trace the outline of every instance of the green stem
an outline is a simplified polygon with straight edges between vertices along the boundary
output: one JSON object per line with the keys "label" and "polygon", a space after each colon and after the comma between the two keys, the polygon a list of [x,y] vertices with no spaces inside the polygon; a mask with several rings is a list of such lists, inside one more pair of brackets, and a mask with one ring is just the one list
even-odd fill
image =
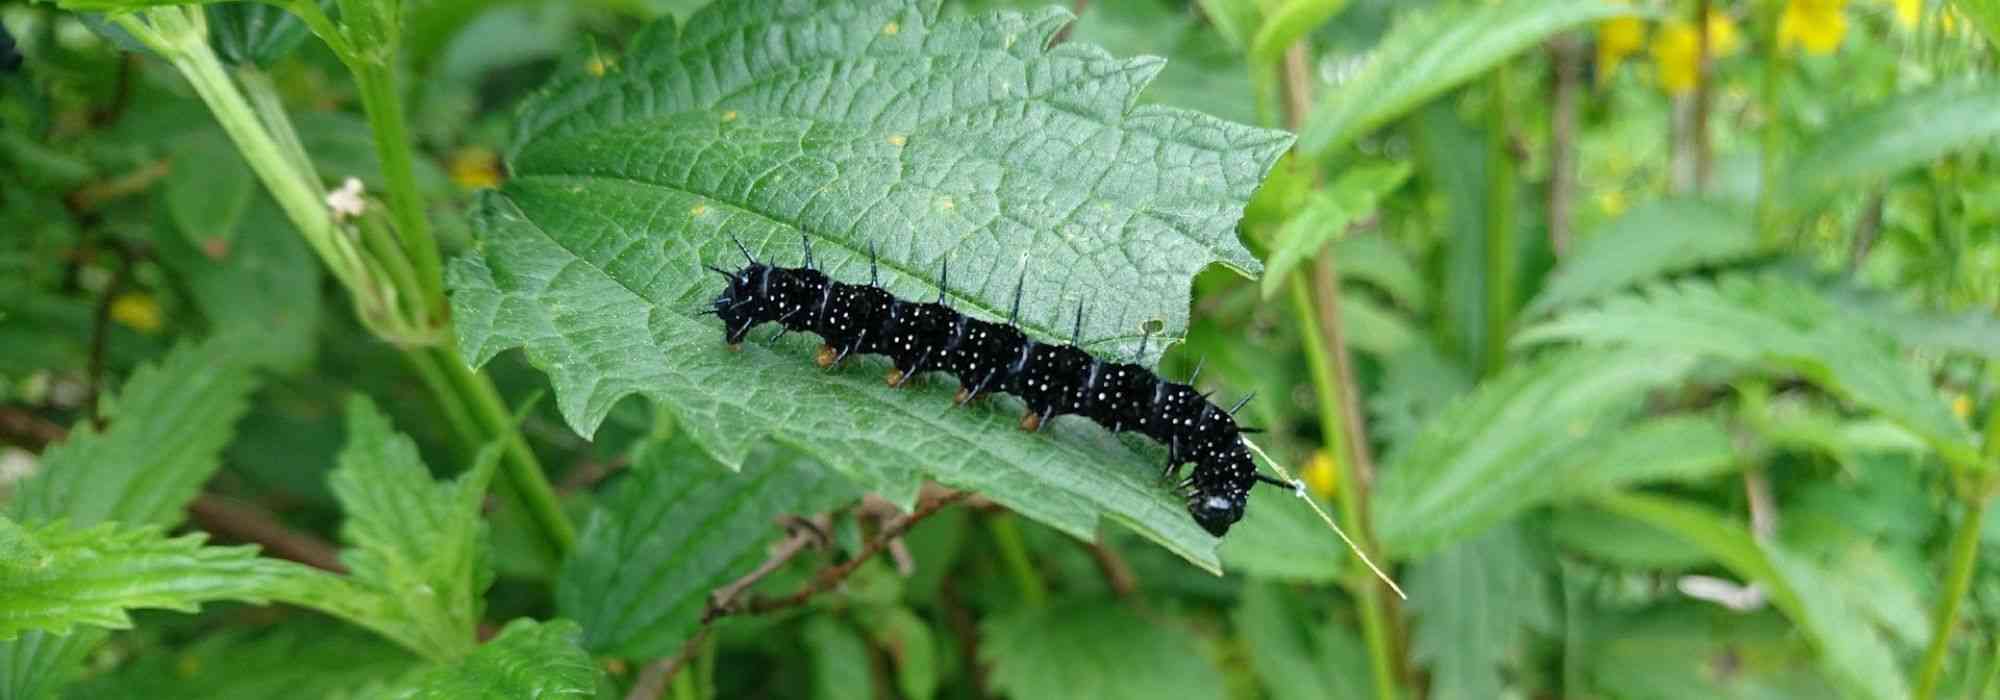
{"label": "green stem", "polygon": [[424,203],[415,183],[412,153],[400,95],[389,63],[362,59],[350,65],[360,90],[362,104],[372,131],[388,195],[387,200],[408,258],[415,266],[421,283],[425,308],[441,318],[444,305],[441,258],[424,209]]}
{"label": "green stem", "polygon": [[455,342],[420,350],[428,353],[450,379],[460,400],[470,405],[472,417],[479,423],[483,434],[493,439],[506,441],[506,454],[503,463],[510,484],[528,512],[540,528],[545,539],[559,557],[567,555],[574,545],[576,534],[539,462],[519,432],[512,414],[504,404],[490,379],[467,366],[451,348]]}
{"label": "green stem", "polygon": [[1959,608],[1970,587],[1978,553],[1983,521],[1991,499],[1981,495],[1971,506],[1971,510],[1954,535],[1949,552],[1950,560],[1943,594],[1934,617],[1934,630],[1932,639],[1921,662],[1915,698],[1926,700],[1934,697],[1941,678]]}
{"label": "green stem", "polygon": [[271,77],[253,64],[244,64],[236,68],[236,77],[250,103],[271,135],[291,161],[294,171],[302,175],[318,200],[323,201],[327,194],[315,169],[283,106]]}
{"label": "green stem", "polygon": [[1032,564],[1014,515],[1006,512],[988,519],[989,530],[1000,552],[1003,563],[1015,581],[1024,604],[1031,608],[1040,608],[1045,604],[1047,597],[1046,585]]}
{"label": "green stem", "polygon": [[[1364,486],[1352,451],[1347,449],[1340,381],[1329,351],[1321,342],[1322,335],[1304,275],[1294,275],[1288,284],[1301,329],[1302,344],[1308,356],[1325,448],[1340,468],[1340,483],[1336,493],[1341,517],[1365,553],[1374,558],[1377,552],[1366,517],[1361,491]],[[1368,647],[1371,672],[1377,700],[1395,700],[1400,697],[1393,650],[1381,587],[1365,570],[1358,569],[1344,583],[1356,600],[1364,638]]]}
{"label": "green stem", "polygon": [[1512,127],[1508,68],[1503,62],[1490,76],[1487,115],[1485,246],[1485,328],[1483,372],[1490,376],[1504,367],[1515,305],[1515,287],[1516,169],[1510,146]]}
{"label": "green stem", "polygon": [[438,407],[464,450],[462,456],[468,465],[486,439],[478,424],[466,409],[466,403],[459,399],[457,390],[445,371],[437,365],[437,359],[431,353],[420,350],[404,350],[400,354],[435,398]]}

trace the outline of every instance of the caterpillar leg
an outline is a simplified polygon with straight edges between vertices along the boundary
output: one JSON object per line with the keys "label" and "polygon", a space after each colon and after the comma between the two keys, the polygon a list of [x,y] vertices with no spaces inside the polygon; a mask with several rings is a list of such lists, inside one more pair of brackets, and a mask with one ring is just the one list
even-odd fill
{"label": "caterpillar leg", "polygon": [[833,346],[822,344],[815,355],[815,362],[820,368],[825,369],[832,367],[838,358],[838,353]]}
{"label": "caterpillar leg", "polygon": [[1043,424],[1044,420],[1041,415],[1031,410],[1023,414],[1020,423],[1020,429],[1027,432],[1038,432]]}

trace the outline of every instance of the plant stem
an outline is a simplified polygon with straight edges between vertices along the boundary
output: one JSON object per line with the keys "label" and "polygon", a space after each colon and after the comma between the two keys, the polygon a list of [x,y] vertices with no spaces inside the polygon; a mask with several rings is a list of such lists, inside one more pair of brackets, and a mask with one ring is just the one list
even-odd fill
{"label": "plant stem", "polygon": [[425,309],[432,318],[442,318],[444,307],[441,258],[424,210],[424,202],[417,189],[413,172],[413,158],[400,96],[391,66],[385,59],[359,60],[349,63],[359,87],[363,107],[370,125],[388,195],[387,200],[406,254],[416,268]]}
{"label": "plant stem", "polygon": [[1485,320],[1483,372],[1490,376],[1504,367],[1507,354],[1507,339],[1510,332],[1515,304],[1515,244],[1516,172],[1511,151],[1511,92],[1508,85],[1510,72],[1503,62],[1489,78],[1489,100],[1487,111],[1485,250]]}
{"label": "plant stem", "polygon": [[1785,74],[1787,56],[1777,40],[1777,28],[1783,5],[1782,0],[1766,0],[1763,4],[1764,29],[1769,32],[1770,49],[1765,56],[1764,73],[1759,98],[1759,105],[1765,120],[1761,133],[1760,154],[1760,179],[1755,215],[1758,231],[1766,244],[1776,244],[1779,236],[1778,211],[1773,191],[1778,179],[1777,157],[1780,146],[1782,123],[1778,94],[1779,85]]}
{"label": "plant stem", "polygon": [[[1347,444],[1340,376],[1326,347],[1307,284],[1302,277],[1294,276],[1289,283],[1293,305],[1301,327],[1301,341],[1307,356],[1319,409],[1318,414],[1325,448],[1340,468],[1340,488],[1336,491],[1339,511],[1362,550],[1374,558],[1377,552],[1366,516],[1362,476]],[[1377,700],[1395,700],[1400,697],[1393,646],[1381,586],[1364,571],[1358,570],[1344,582],[1356,600],[1364,637],[1368,647],[1370,666]]]}
{"label": "plant stem", "polygon": [[1950,559],[1943,594],[1934,617],[1934,630],[1932,639],[1921,662],[1918,683],[1914,697],[1923,700],[1933,699],[1943,672],[1945,659],[1949,653],[1949,644],[1961,603],[1969,589],[1977,558],[1984,517],[1992,499],[1981,494],[1971,505],[1971,509],[1954,535],[1949,552]]}
{"label": "plant stem", "polygon": [[989,530],[1000,552],[1002,561],[1014,580],[1025,607],[1040,608],[1045,604],[1047,597],[1046,585],[1033,565],[1013,513],[1002,513],[988,519]]}
{"label": "plant stem", "polygon": [[572,550],[576,536],[574,528],[563,511],[554,489],[537,459],[518,430],[512,413],[502,402],[498,392],[488,377],[474,371],[460,359],[452,348],[456,343],[411,351],[430,353],[433,361],[440,366],[456,388],[457,398],[470,405],[472,418],[483,428],[483,434],[493,439],[506,441],[504,467],[511,486],[555,553],[560,557]]}

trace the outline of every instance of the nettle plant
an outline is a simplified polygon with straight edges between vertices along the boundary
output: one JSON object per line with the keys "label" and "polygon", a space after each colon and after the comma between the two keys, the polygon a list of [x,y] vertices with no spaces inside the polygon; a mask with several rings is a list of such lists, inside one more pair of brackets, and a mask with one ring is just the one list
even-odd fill
{"label": "nettle plant", "polygon": [[[1980,565],[2000,443],[1994,379],[1999,93],[1991,84],[1995,3],[1920,3],[1926,27],[1973,23],[1985,36],[1939,29],[1900,57],[1871,34],[1856,61],[1873,70],[1848,102],[1846,64],[1790,54],[1782,39],[1846,21],[1839,4],[1591,1],[1075,3],[1088,11],[937,0],[686,1],[636,32],[612,27],[652,7],[288,0],[203,4],[70,0],[1,14],[29,58],[0,84],[0,229],[25,232],[0,252],[0,439],[0,561],[0,697],[984,696],[1041,697],[1635,697],[1765,691],[1895,698],[1991,688],[2000,572]],[[1597,109],[1579,114],[1584,30],[1652,24],[1696,53],[1655,95],[1598,48]],[[1692,112],[1665,167],[1631,167],[1624,142]],[[1603,202],[1646,187],[1675,193],[1596,211],[1573,247],[1579,184]],[[1302,482],[1237,438],[1258,428]],[[1324,528],[1323,500],[1354,539]],[[457,147],[444,170],[421,154]]]}

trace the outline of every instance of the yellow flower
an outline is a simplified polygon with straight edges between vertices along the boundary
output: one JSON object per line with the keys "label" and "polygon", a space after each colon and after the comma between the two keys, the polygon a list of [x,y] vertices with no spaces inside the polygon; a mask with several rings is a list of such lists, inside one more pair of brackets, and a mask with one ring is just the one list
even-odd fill
{"label": "yellow flower", "polygon": [[492,150],[474,146],[459,149],[452,154],[449,163],[450,180],[467,191],[497,187],[502,181],[498,156]]}
{"label": "yellow flower", "polygon": [[1608,80],[1625,58],[1637,53],[1645,44],[1647,27],[1641,18],[1627,16],[1600,22],[1597,28],[1597,74],[1600,82]]}
{"label": "yellow flower", "polygon": [[1839,47],[1847,29],[1847,19],[1844,13],[1846,0],[1790,0],[1782,11],[1777,32],[1780,49],[1788,49],[1800,45],[1808,53],[1822,55],[1831,53]]}
{"label": "yellow flower", "polygon": [[1920,22],[1923,5],[1923,0],[1892,0],[1894,16],[1898,25],[1905,29],[1915,29]]}
{"label": "yellow flower", "polygon": [[1954,414],[1959,418],[1964,419],[1970,416],[1972,407],[1971,400],[1967,395],[1961,394],[1957,394],[1952,398],[1951,409]]}
{"label": "yellow flower", "polygon": [[[1671,94],[1682,94],[1693,89],[1696,83],[1701,48],[1700,37],[1690,22],[1672,21],[1663,26],[1652,47],[1653,58],[1662,88]],[[1704,22],[1711,59],[1733,55],[1741,49],[1741,36],[1733,20],[1725,14],[1711,11]]]}
{"label": "yellow flower", "polygon": [[109,309],[109,316],[120,323],[143,333],[151,334],[157,332],[162,326],[162,312],[157,302],[151,296],[140,293],[125,293],[114,298]]}
{"label": "yellow flower", "polygon": [[1664,24],[1652,45],[1652,55],[1658,80],[1662,89],[1673,96],[1692,91],[1697,81],[1699,47],[1699,38],[1691,24],[1676,21]]}
{"label": "yellow flower", "polygon": [[1315,451],[1303,471],[1303,478],[1306,482],[1309,490],[1323,498],[1331,499],[1337,491],[1339,473],[1336,463],[1330,455],[1323,451]]}

